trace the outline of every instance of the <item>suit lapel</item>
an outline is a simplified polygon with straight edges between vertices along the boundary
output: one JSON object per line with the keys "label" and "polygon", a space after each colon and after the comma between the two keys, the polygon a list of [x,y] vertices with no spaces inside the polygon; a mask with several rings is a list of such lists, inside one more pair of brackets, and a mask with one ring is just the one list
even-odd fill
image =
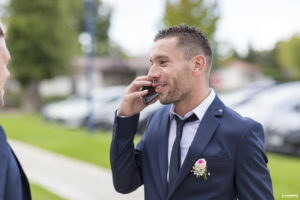
{"label": "suit lapel", "polygon": [[198,160],[208,144],[215,132],[215,131],[219,125],[219,121],[218,117],[222,115],[224,107],[223,103],[216,97],[206,112],[199,126],[195,136],[191,145],[188,151],[187,155],[172,189],[168,195],[169,198],[172,194],[191,170],[194,163]]}
{"label": "suit lapel", "polygon": [[158,150],[159,155],[159,159],[160,175],[161,181],[163,184],[164,191],[167,192],[167,180],[168,162],[168,138],[169,134],[170,120],[169,113],[167,110],[162,117],[162,121],[161,126],[160,126],[158,131],[159,131],[161,135],[159,143],[159,152]]}

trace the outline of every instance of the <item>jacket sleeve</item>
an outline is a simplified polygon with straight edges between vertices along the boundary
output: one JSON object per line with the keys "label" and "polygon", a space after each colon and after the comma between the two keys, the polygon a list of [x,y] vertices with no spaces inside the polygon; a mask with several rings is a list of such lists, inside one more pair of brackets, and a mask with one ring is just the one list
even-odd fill
{"label": "jacket sleeve", "polygon": [[115,113],[115,119],[114,123],[112,139],[110,153],[110,159],[114,186],[116,190],[121,193],[129,193],[133,191],[143,184],[142,171],[142,163],[141,159],[143,148],[143,138],[139,143],[135,149],[134,146],[134,137],[137,130],[139,115],[136,115],[131,117],[123,118],[119,117]]}
{"label": "jacket sleeve", "polygon": [[238,198],[241,200],[256,199],[269,200],[274,199],[273,195],[271,178],[270,177],[270,173],[267,167],[268,160],[264,150],[264,132],[262,126],[255,122],[251,122],[252,125],[245,130],[241,136],[237,151],[235,180],[238,194]]}

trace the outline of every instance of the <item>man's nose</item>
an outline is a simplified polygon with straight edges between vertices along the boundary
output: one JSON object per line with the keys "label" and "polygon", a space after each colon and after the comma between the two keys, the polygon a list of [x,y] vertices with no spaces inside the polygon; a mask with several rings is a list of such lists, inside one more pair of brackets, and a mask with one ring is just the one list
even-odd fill
{"label": "man's nose", "polygon": [[160,74],[160,72],[158,66],[154,65],[152,65],[149,70],[148,72],[148,76],[149,76],[153,79],[159,78]]}

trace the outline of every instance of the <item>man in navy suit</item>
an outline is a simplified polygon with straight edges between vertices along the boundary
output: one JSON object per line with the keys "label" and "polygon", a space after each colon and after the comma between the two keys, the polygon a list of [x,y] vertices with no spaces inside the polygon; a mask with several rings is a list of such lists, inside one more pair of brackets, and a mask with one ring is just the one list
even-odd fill
{"label": "man in navy suit", "polygon": [[[18,160],[7,141],[5,133],[0,125],[0,200],[27,200],[31,199],[31,196],[29,184],[25,174]],[[3,31],[0,26],[0,106],[2,106],[4,102],[3,100],[4,90],[4,85],[6,81],[10,74],[7,68],[7,65],[10,59],[10,55],[5,42]]]}
{"label": "man in navy suit", "polygon": [[[211,199],[216,200],[243,199],[273,199],[272,185],[269,171],[267,167],[267,157],[264,151],[264,133],[260,124],[248,118],[243,117],[224,105],[215,93],[213,89],[209,88],[209,76],[212,63],[212,52],[210,44],[202,32],[193,27],[182,25],[178,25],[161,31],[156,35],[150,57],[151,66],[147,76],[137,77],[128,88],[116,113],[111,146],[110,158],[114,185],[116,190],[121,193],[129,193],[144,184],[145,200],[204,200]],[[159,100],[164,106],[153,113],[148,120],[147,126],[143,136],[135,149],[133,141],[137,129],[139,114],[146,106],[141,98],[147,94],[149,90],[140,90],[144,86],[153,86],[158,95],[152,102]]]}

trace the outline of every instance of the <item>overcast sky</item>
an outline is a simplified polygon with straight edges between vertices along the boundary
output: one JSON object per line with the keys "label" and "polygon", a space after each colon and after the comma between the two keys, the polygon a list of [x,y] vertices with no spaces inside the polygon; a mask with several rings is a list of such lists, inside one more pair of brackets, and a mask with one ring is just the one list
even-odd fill
{"label": "overcast sky", "polygon": [[[245,53],[247,49],[248,44],[251,43],[253,47],[259,50],[272,48],[277,41],[288,38],[296,32],[300,33],[300,25],[299,21],[300,17],[300,0],[218,0],[219,6],[220,18],[216,35],[216,40],[229,44],[235,48],[241,53]],[[117,42],[131,54],[136,55],[147,54],[151,47],[153,38],[156,32],[160,27],[164,10],[164,0],[102,0],[113,7],[114,11],[110,33],[111,38]]]}
{"label": "overcast sky", "polygon": [[[249,42],[256,50],[271,49],[278,40],[286,39],[297,32],[300,33],[300,25],[299,21],[300,17],[300,0],[218,0],[220,16],[216,37],[218,41],[231,45],[241,53],[245,53]],[[111,39],[120,44],[123,49],[129,54],[135,56],[148,54],[152,44],[152,40],[156,32],[160,28],[164,10],[164,0],[101,0],[105,3],[110,5],[113,9],[113,14],[109,34]],[[0,0],[1,4],[9,0]]]}

